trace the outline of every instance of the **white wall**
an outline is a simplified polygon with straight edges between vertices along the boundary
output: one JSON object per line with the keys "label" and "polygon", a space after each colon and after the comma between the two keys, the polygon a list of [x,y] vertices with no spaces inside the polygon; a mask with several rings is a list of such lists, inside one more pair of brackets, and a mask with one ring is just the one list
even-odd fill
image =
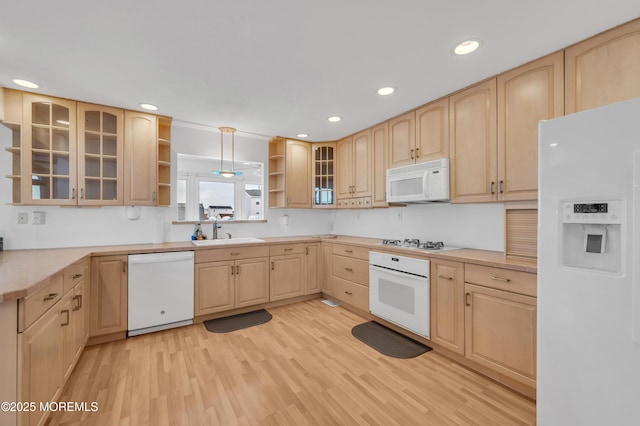
{"label": "white wall", "polygon": [[332,232],[338,234],[345,234],[390,239],[418,238],[422,241],[442,241],[447,245],[470,248],[504,251],[504,208],[502,204],[416,204],[403,207],[393,207],[385,209],[361,210],[338,210]]}
{"label": "white wall", "polygon": [[[333,233],[384,238],[413,238],[441,240],[450,245],[502,251],[504,243],[504,214],[502,204],[468,205],[430,204],[385,209],[328,211],[322,210],[266,209],[266,223],[240,224],[224,223],[220,236],[227,232],[235,236],[285,236]],[[193,232],[193,225],[175,225],[170,222],[177,219],[177,208],[140,208],[141,215],[138,220],[128,220],[126,207],[78,208],[11,206],[11,181],[3,177],[11,170],[11,156],[4,148],[10,146],[11,134],[7,128],[0,126],[0,236],[4,237],[4,249],[17,249],[162,242],[188,240]],[[172,162],[177,165],[177,153],[218,157],[220,152],[218,131],[207,127],[175,122],[172,131]],[[268,167],[268,146],[266,137],[237,133],[235,157],[240,160],[262,162]],[[43,225],[31,225],[33,211],[45,211],[47,223]],[[30,224],[17,225],[17,212],[28,212]],[[281,217],[286,214],[289,218],[289,226],[282,225]],[[172,183],[176,180],[176,167],[172,167]],[[205,225],[204,234],[211,234],[210,225]],[[175,188],[172,194],[172,205],[176,205]],[[265,194],[268,190],[268,179],[265,179]]]}

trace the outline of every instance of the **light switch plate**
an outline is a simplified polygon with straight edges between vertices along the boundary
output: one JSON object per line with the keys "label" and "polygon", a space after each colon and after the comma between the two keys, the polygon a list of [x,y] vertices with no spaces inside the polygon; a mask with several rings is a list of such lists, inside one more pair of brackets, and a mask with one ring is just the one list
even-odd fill
{"label": "light switch plate", "polygon": [[45,224],[46,222],[46,213],[43,211],[34,211],[33,214],[33,224]]}
{"label": "light switch plate", "polygon": [[20,224],[28,224],[28,213],[26,212],[19,212],[18,214],[18,218],[17,223]]}

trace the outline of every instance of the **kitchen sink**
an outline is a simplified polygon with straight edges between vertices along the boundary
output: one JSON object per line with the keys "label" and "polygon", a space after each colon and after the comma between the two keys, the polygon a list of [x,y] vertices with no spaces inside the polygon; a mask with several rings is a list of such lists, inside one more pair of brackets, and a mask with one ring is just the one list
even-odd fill
{"label": "kitchen sink", "polygon": [[192,243],[197,246],[214,246],[236,244],[244,244],[253,243],[264,242],[264,240],[252,237],[240,237],[242,238],[223,239],[201,240],[192,240]]}

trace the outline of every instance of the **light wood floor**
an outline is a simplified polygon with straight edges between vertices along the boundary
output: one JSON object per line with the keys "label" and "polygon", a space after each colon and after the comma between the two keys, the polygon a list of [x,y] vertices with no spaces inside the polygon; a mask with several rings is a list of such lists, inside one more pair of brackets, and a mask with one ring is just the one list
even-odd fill
{"label": "light wood floor", "polygon": [[354,424],[385,425],[535,425],[535,403],[431,351],[414,359],[404,360],[383,356],[351,336],[352,327],[366,320],[342,307],[332,308],[316,300],[270,309],[273,319],[267,324],[226,334],[208,333],[202,324],[135,337],[121,341],[86,348],[59,401],[86,402],[98,401],[99,409],[96,413],[54,413],[49,424],[116,425],[262,425],[350,425]]}

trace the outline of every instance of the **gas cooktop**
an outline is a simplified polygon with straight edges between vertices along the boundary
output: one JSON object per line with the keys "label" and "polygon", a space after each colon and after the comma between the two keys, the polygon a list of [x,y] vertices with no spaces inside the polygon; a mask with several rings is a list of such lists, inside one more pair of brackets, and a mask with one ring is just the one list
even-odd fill
{"label": "gas cooktop", "polygon": [[459,248],[457,247],[445,246],[444,242],[438,241],[436,242],[432,241],[420,242],[420,239],[407,239],[401,240],[386,239],[382,240],[381,245],[386,246],[402,247],[409,248],[413,248],[426,251],[441,251],[454,250]]}

